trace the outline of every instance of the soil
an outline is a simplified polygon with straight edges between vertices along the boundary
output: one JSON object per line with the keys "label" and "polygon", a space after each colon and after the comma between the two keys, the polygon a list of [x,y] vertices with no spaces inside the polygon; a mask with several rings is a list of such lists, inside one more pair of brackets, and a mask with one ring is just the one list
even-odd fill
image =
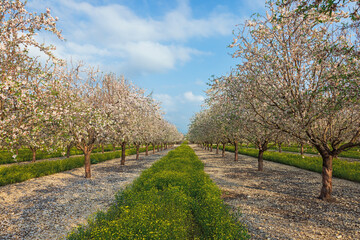
{"label": "soil", "polygon": [[326,202],[316,198],[320,195],[321,182],[321,174],[273,162],[264,161],[264,172],[257,171],[257,159],[249,156],[239,155],[239,160],[234,162],[234,153],[227,152],[223,159],[220,153],[206,151],[196,145],[192,145],[197,155],[205,163],[205,170],[223,191],[222,198],[236,212],[241,211],[239,220],[246,224],[253,239],[360,239],[360,183],[353,182],[341,179],[333,178],[333,192],[334,202]]}

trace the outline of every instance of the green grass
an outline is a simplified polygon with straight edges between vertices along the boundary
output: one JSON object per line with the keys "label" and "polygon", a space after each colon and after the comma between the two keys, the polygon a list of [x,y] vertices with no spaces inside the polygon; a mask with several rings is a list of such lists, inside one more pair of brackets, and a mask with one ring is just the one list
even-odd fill
{"label": "green grass", "polygon": [[141,174],[130,186],[116,195],[116,202],[105,212],[98,212],[87,224],[76,229],[68,235],[67,239],[73,240],[78,239],[248,239],[247,230],[230,213],[220,197],[221,191],[204,171],[204,166],[191,148],[183,144],[175,150],[171,151],[164,157],[155,163]]}
{"label": "green grass", "polygon": [[[0,165],[5,164],[19,162],[31,161],[32,159],[32,152],[31,150],[26,148],[21,148],[23,149],[19,149],[18,154],[15,161],[13,157],[12,157],[15,153],[12,152],[8,150],[0,150]],[[53,152],[51,152],[44,150],[38,150],[36,153],[36,160],[46,159],[50,158],[63,157],[63,152],[67,152],[62,149]],[[82,151],[75,148],[71,148],[70,155],[80,155],[84,153]],[[104,152],[114,151],[113,150],[112,145],[106,145],[104,148]],[[101,152],[103,150],[99,147],[93,150],[93,153]],[[120,150],[122,148],[120,147],[116,147],[116,150]]]}
{"label": "green grass", "polygon": [[[353,148],[347,151],[345,151],[339,154],[339,157],[352,158],[356,159],[360,159],[360,149],[358,146],[357,148]],[[293,146],[289,145],[291,146],[282,146],[282,150],[284,151],[291,152],[300,153],[300,147],[298,146]],[[318,150],[314,149],[308,145],[305,145],[304,148],[304,153],[313,154],[318,154]],[[278,146],[276,145],[271,145],[269,148],[269,149],[278,151]],[[248,148],[254,148],[255,150],[255,146],[253,144],[249,144]],[[242,147],[246,147],[246,144],[242,144]]]}
{"label": "green grass", "polygon": [[[49,175],[69,170],[80,167],[84,165],[84,159],[83,155],[78,157],[74,157],[65,159],[38,162],[26,164],[9,166],[7,167],[0,167],[0,186],[3,186],[9,184],[21,182],[33,178]],[[121,151],[114,151],[116,152],[99,153],[91,154],[91,163],[94,164],[102,162],[108,160],[121,157]],[[136,149],[126,149],[126,155],[131,155],[136,154]],[[146,148],[141,148],[139,152],[144,152]],[[150,146],[149,149],[153,149]]]}
{"label": "green grass", "polygon": [[[281,152],[283,153],[274,152],[270,151],[266,151],[263,156],[264,160],[272,161],[305,169],[312,171],[322,173],[322,157],[315,157],[303,156],[295,154]],[[344,179],[353,181],[360,182],[360,162],[350,162],[343,160],[337,159],[333,159],[333,176]],[[258,156],[258,150],[249,148],[239,148],[239,153],[245,155],[256,157]],[[234,152],[236,148],[233,146],[226,146],[226,150]]]}

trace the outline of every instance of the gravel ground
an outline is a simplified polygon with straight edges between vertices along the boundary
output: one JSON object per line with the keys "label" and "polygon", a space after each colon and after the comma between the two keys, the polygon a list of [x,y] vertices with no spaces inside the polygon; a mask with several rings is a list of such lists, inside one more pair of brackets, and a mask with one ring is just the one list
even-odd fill
{"label": "gravel ground", "polygon": [[239,154],[239,162],[233,162],[233,153],[227,152],[225,158],[215,154],[215,150],[211,152],[205,151],[196,146],[192,145],[197,155],[205,163],[205,170],[223,191],[223,199],[234,209],[239,209],[242,213],[240,220],[246,224],[253,239],[360,239],[360,183],[333,178],[333,196],[337,199],[334,203],[325,202],[316,198],[320,194],[321,182],[321,175],[310,171],[268,161],[264,161],[264,172],[257,172],[257,159]]}
{"label": "gravel ground", "polygon": [[151,166],[152,163],[167,154],[168,150],[151,155],[145,156],[142,152],[140,160],[135,160],[135,155],[129,156],[127,158],[125,166],[120,166],[120,159],[116,159],[97,164],[92,166],[92,179],[84,179],[84,169],[80,168],[44,177],[33,179],[20,183],[0,187],[0,239],[57,239],[61,238],[79,224],[85,224],[87,218],[99,210],[105,210],[113,203],[115,193],[122,189],[140,175],[141,171]]}

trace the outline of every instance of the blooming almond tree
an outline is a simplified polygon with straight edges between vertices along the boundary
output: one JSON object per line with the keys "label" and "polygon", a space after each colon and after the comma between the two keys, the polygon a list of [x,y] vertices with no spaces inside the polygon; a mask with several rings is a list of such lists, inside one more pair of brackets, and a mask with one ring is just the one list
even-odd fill
{"label": "blooming almond tree", "polygon": [[268,149],[268,145],[270,142],[275,140],[275,136],[274,131],[265,126],[259,122],[257,115],[249,108],[247,99],[244,97],[247,93],[243,88],[240,73],[236,77],[235,73],[227,77],[220,78],[213,82],[209,91],[210,100],[208,102],[218,101],[222,102],[216,106],[217,109],[221,109],[222,114],[224,117],[225,124],[228,128],[227,135],[229,139],[235,146],[235,162],[238,158],[238,141],[243,141],[245,140],[254,144],[259,149],[258,160],[258,170],[263,172],[263,153]]}
{"label": "blooming almond tree", "polygon": [[[150,97],[152,96],[148,96],[144,98],[143,97],[144,103],[141,112],[139,112],[140,118],[137,118],[141,121],[139,122],[138,127],[139,131],[138,136],[134,136],[133,139],[141,138],[141,142],[145,144],[146,151],[145,153],[147,157],[148,153],[148,149],[151,143],[155,133],[159,130],[154,127],[156,126],[153,122],[158,121],[163,118],[162,117],[162,112],[161,114],[159,103]],[[171,135],[170,133],[169,136]]]}
{"label": "blooming almond tree", "polygon": [[[243,75],[242,80],[246,99],[261,123],[269,128],[277,129],[302,141],[308,142],[318,150],[323,159],[322,180],[322,186],[319,198],[330,201],[332,190],[332,159],[337,156],[343,151],[360,145],[360,107],[359,50],[359,43],[349,30],[337,25],[338,21],[346,14],[340,10],[333,12],[331,16],[325,14],[314,17],[310,15],[306,17],[300,14],[294,15],[291,10],[297,6],[279,7],[269,4],[270,13],[264,18],[257,18],[247,22],[246,26],[240,31],[232,46],[237,48],[234,57],[242,58],[238,68],[239,72]],[[282,21],[276,18],[281,13]]]}
{"label": "blooming almond tree", "polygon": [[141,90],[127,81],[123,76],[118,77],[114,74],[107,74],[104,78],[101,104],[106,114],[110,119],[110,124],[109,126],[112,130],[108,134],[113,143],[120,143],[122,148],[121,165],[125,165],[125,153],[126,145],[133,140],[132,137],[139,133],[139,123],[141,116],[142,104],[146,101],[142,100],[143,90]]}
{"label": "blooming almond tree", "polygon": [[[160,110],[159,103],[152,99],[151,98],[149,105],[153,107],[148,107],[148,112],[146,112],[145,121],[147,122],[146,125],[146,130],[143,136],[143,138],[146,150],[145,154],[148,155],[148,149],[151,144],[152,144],[157,132],[156,124],[156,121],[160,121],[161,118],[162,120],[162,114]],[[153,145],[153,152],[155,151],[155,147]]]}
{"label": "blooming almond tree", "polygon": [[213,104],[212,108],[218,109],[219,114],[218,117],[226,134],[228,142],[232,143],[235,147],[235,152],[234,161],[238,161],[238,149],[239,143],[244,140],[244,125],[248,119],[245,117],[243,109],[244,102],[239,98],[239,92],[233,89],[238,89],[236,78],[231,74],[228,76],[224,76],[220,78],[214,79],[210,85],[211,87],[207,92],[209,97],[207,101],[210,105]]}
{"label": "blooming almond tree", "polygon": [[[20,1],[2,0],[0,7],[0,105],[0,144],[8,146],[18,145],[22,135],[27,135],[28,131],[23,132],[24,128],[20,127],[23,119],[28,119],[27,115],[35,105],[39,105],[37,101],[37,95],[40,91],[34,91],[35,82],[45,78],[38,61],[29,55],[29,48],[35,48],[41,51],[55,61],[51,51],[53,47],[38,43],[34,38],[34,35],[41,30],[49,31],[61,38],[60,32],[56,28],[56,19],[50,15],[50,9],[45,13],[37,14],[28,12],[25,8],[25,4]],[[37,89],[44,87],[37,85]]]}
{"label": "blooming almond tree", "polygon": [[139,158],[139,151],[141,144],[145,143],[146,138],[149,133],[148,127],[151,123],[149,121],[149,117],[151,116],[153,108],[154,107],[151,101],[151,98],[139,94],[138,99],[135,106],[132,107],[137,107],[135,116],[134,114],[134,119],[131,126],[130,132],[132,141],[136,149],[136,160],[140,159]]}
{"label": "blooming almond tree", "polygon": [[104,110],[100,105],[102,101],[100,84],[102,80],[102,76],[98,72],[98,71],[91,68],[81,70],[81,65],[76,66],[78,67],[70,68],[62,77],[63,82],[62,89],[60,89],[62,100],[58,108],[62,109],[61,114],[61,123],[60,127],[62,136],[65,141],[63,142],[73,142],[77,148],[83,151],[85,159],[85,178],[91,178],[91,165],[90,156],[99,138],[106,134],[110,121]]}
{"label": "blooming almond tree", "polygon": [[48,68],[43,68],[39,65],[37,71],[33,70],[31,76],[28,74],[28,82],[27,86],[31,86],[27,95],[27,101],[22,104],[22,108],[12,114],[16,116],[13,122],[13,132],[22,134],[14,134],[8,137],[13,141],[25,146],[28,146],[32,152],[32,161],[35,162],[37,149],[38,150],[46,147],[47,150],[57,147],[54,135],[57,130],[56,122],[60,120],[60,116],[57,112],[55,107],[51,104],[54,97],[54,93],[51,82],[52,74]]}

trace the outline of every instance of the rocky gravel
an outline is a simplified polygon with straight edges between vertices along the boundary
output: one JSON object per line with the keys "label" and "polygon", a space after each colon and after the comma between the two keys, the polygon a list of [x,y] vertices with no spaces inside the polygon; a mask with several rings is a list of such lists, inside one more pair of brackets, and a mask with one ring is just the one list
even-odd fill
{"label": "rocky gravel", "polygon": [[333,178],[333,195],[337,201],[327,202],[315,198],[320,194],[321,182],[321,174],[264,160],[264,172],[257,172],[257,159],[248,156],[240,155],[238,163],[233,161],[234,154],[227,152],[225,158],[215,154],[215,150],[211,153],[193,145],[192,146],[196,153],[205,165],[205,170],[218,185],[222,189],[224,201],[236,211],[241,210],[240,220],[245,223],[253,239],[360,239],[360,183]]}
{"label": "rocky gravel", "polygon": [[92,179],[84,179],[84,169],[80,168],[44,177],[33,179],[20,183],[0,187],[0,239],[62,239],[67,233],[80,224],[85,224],[88,217],[90,217],[99,210],[106,210],[114,201],[114,197],[115,193],[122,189],[140,175],[141,171],[151,166],[152,163],[167,154],[168,150],[156,154],[147,156],[142,153],[140,160],[135,160],[135,156],[128,156],[124,167],[120,165],[120,159],[116,159],[97,164],[92,166]]}

